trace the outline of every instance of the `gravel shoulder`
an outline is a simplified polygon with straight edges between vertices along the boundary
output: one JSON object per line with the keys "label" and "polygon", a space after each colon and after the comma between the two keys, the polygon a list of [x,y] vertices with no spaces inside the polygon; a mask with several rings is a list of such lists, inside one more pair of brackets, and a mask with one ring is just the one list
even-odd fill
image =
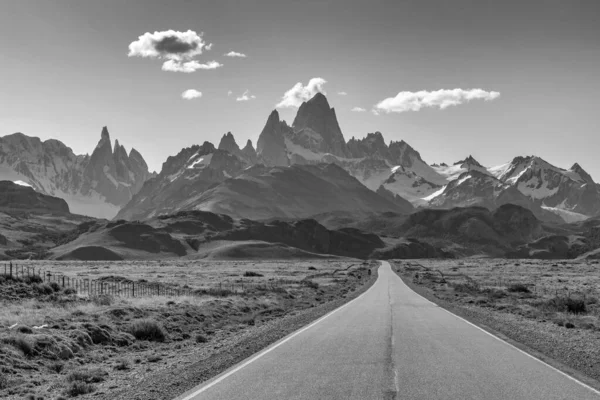
{"label": "gravel shoulder", "polygon": [[408,286],[423,297],[485,330],[492,334],[563,372],[600,391],[600,331],[596,329],[584,329],[574,328],[568,329],[552,320],[527,317],[514,312],[501,310],[491,307],[487,304],[478,305],[470,299],[466,303],[463,298],[457,295],[450,296],[443,287],[421,279],[416,279],[413,271],[405,269],[403,262],[392,262],[393,269]]}

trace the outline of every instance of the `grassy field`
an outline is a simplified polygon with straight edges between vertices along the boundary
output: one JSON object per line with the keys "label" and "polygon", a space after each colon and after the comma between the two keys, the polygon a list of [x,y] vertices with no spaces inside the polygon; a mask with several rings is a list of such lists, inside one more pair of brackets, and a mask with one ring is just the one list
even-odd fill
{"label": "grassy field", "polygon": [[436,296],[466,304],[474,304],[498,310],[506,310],[528,317],[555,321],[559,324],[570,322],[581,328],[592,328],[591,323],[600,328],[600,263],[584,261],[492,260],[459,260],[442,261],[421,260],[417,262],[406,262],[398,264],[405,272],[410,273],[414,282],[435,289]]}
{"label": "grassy field", "polygon": [[[368,280],[367,265],[360,262],[333,261],[203,262],[160,261],[156,262],[65,262],[55,263],[43,261],[27,265],[72,277],[95,278],[115,276],[137,281],[159,282],[201,290],[201,295],[176,297],[156,296],[130,298],[107,296],[83,297],[64,288],[35,280],[0,278],[0,398],[36,398],[49,399],[72,397],[89,393],[106,394],[126,383],[142,379],[149,373],[216,354],[222,346],[248,330],[289,315],[346,297]],[[229,292],[223,282],[246,282],[244,291]]]}

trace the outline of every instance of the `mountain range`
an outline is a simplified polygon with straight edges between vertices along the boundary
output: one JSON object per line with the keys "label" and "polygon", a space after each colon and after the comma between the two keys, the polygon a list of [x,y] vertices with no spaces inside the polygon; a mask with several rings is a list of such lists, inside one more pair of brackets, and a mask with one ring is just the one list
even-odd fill
{"label": "mountain range", "polygon": [[144,159],[140,153],[132,148],[128,154],[123,146],[116,140],[113,148],[108,130],[105,126],[101,132],[100,140],[91,155],[75,155],[72,150],[60,141],[52,139],[45,141],[19,133],[0,137],[0,180],[8,180],[31,187],[40,193],[64,199],[72,213],[102,218],[113,218],[117,213],[141,188],[146,180],[152,176]]}
{"label": "mountain range", "polygon": [[414,148],[404,141],[386,143],[381,132],[368,133],[364,138],[345,140],[334,109],[323,94],[319,93],[301,105],[291,125],[281,119],[276,109],[269,115],[254,147],[250,140],[241,149],[230,131],[224,135],[217,147],[208,142],[183,149],[177,154],[167,158],[158,174],[151,174],[142,156],[134,149],[127,153],[117,140],[112,148],[107,127],[102,129],[100,141],[91,155],[75,155],[69,147],[56,140],[44,141],[18,133],[0,138],[0,178],[32,186],[36,191],[65,199],[72,213],[111,219],[143,220],[183,211],[200,210],[226,214],[233,217],[263,220],[273,218],[305,218],[324,213],[355,212],[357,217],[387,212],[410,214],[421,208],[450,209],[456,207],[480,206],[493,211],[505,204],[517,204],[529,210],[540,220],[553,223],[576,222],[600,215],[600,187],[577,162],[568,170],[557,167],[536,156],[519,156],[500,166],[486,167],[470,156],[451,164],[428,164]]}

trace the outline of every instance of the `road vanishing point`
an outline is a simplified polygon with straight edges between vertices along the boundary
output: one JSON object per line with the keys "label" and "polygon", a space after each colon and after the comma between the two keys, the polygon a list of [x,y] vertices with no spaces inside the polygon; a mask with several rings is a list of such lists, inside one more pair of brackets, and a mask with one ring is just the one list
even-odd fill
{"label": "road vanishing point", "polygon": [[575,400],[600,399],[600,392],[565,374],[425,299],[410,289],[392,270],[388,262],[382,262],[377,281],[362,295],[311,324],[295,332],[221,374],[180,396],[177,400],[296,399],[401,399],[418,400],[479,399]]}

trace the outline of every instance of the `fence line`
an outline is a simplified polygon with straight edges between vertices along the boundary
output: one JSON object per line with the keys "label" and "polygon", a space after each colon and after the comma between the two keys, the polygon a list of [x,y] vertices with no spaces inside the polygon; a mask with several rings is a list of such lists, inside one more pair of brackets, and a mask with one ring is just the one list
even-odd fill
{"label": "fence line", "polygon": [[[80,295],[96,296],[105,295],[124,297],[178,296],[223,295],[242,292],[253,289],[258,290],[273,290],[282,286],[286,282],[271,281],[258,283],[226,281],[220,281],[216,287],[195,289],[191,288],[176,288],[164,283],[123,280],[111,280],[106,278],[92,279],[88,278],[80,279],[72,278],[61,273],[54,273],[38,268],[14,264],[10,262],[4,264],[4,276],[17,279],[33,279],[41,283],[56,285],[64,289],[69,289]],[[296,281],[300,284],[307,284],[313,281]]]}

